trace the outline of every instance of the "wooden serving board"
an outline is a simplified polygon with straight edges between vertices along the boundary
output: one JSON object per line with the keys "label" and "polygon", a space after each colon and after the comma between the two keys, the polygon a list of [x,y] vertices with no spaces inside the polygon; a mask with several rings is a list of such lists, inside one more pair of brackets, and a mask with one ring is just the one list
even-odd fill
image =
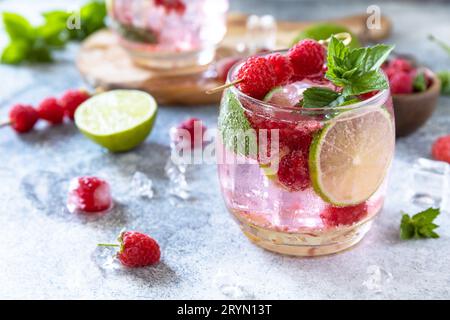
{"label": "wooden serving board", "polygon": [[[145,90],[152,94],[160,104],[193,105],[213,104],[219,102],[221,94],[206,95],[205,91],[223,84],[216,76],[213,64],[208,71],[191,75],[175,75],[165,72],[158,72],[135,65],[125,50],[121,48],[114,33],[109,30],[102,30],[87,38],[82,45],[75,64],[84,78],[90,85],[107,90],[121,88]],[[391,29],[391,22],[385,17],[381,17],[381,28],[377,30],[369,30],[366,26],[367,15],[358,15],[339,19],[326,21],[347,27],[363,41],[379,41],[389,36]],[[235,54],[236,45],[242,42],[246,32],[247,15],[233,13],[228,16],[228,33],[218,49],[218,59]],[[292,41],[299,32],[307,27],[321,21],[305,22],[291,22],[277,21],[277,47],[280,49],[289,47]]]}

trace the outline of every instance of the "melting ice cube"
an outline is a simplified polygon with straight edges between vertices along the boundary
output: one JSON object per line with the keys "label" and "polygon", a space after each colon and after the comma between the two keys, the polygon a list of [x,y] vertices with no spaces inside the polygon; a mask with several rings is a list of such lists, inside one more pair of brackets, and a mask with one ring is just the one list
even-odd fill
{"label": "melting ice cube", "polygon": [[177,164],[169,157],[165,167],[165,172],[170,181],[168,192],[172,195],[182,200],[188,200],[190,197],[189,187],[185,177],[186,169],[186,165],[181,164]]}
{"label": "melting ice cube", "polygon": [[439,207],[444,211],[450,211],[450,165],[446,163],[422,158],[419,158],[412,168],[413,172],[413,183],[412,188],[413,192],[411,197],[414,204],[422,208],[435,207]]}
{"label": "melting ice cube", "polygon": [[381,293],[386,285],[392,281],[393,277],[391,273],[380,267],[376,265],[371,265],[366,270],[368,277],[363,283],[363,286],[367,288],[367,289],[376,293]]}
{"label": "melting ice cube", "polygon": [[141,197],[151,199],[154,197],[153,184],[152,180],[147,177],[144,173],[140,172],[136,172],[133,177],[131,185],[132,191],[135,195]]}

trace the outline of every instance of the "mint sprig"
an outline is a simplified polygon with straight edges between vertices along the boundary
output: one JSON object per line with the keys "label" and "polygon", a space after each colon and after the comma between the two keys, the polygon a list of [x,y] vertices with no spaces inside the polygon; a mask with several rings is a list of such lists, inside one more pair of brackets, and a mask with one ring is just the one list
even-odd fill
{"label": "mint sprig", "polygon": [[342,91],[333,95],[327,90],[316,90],[319,88],[310,88],[305,91],[303,105],[306,108],[312,108],[329,106],[334,107],[342,105],[349,101],[356,99],[356,96],[373,91],[387,89],[388,87],[388,81],[379,71],[379,69],[392,51],[394,47],[386,45],[377,45],[372,47],[351,49],[345,46],[343,42],[332,36],[328,47],[327,62],[328,69],[325,77],[335,85],[342,88]]}
{"label": "mint sprig", "polygon": [[440,213],[440,209],[430,208],[417,214],[412,217],[405,213],[403,213],[400,229],[400,238],[403,240],[415,239],[434,238],[439,238],[439,236],[434,230],[439,226],[433,223],[433,222]]}
{"label": "mint sprig", "polygon": [[67,28],[67,22],[71,17],[72,14],[64,11],[52,11],[43,13],[44,23],[38,26],[34,26],[24,17],[16,13],[4,12],[2,16],[5,28],[10,40],[9,44],[4,48],[0,59],[2,63],[9,64],[19,64],[23,62],[51,62],[53,59],[53,51],[64,48],[70,40],[82,40],[94,32],[105,27],[106,7],[104,1],[94,0],[84,5],[80,10],[80,20],[79,28],[71,29]]}

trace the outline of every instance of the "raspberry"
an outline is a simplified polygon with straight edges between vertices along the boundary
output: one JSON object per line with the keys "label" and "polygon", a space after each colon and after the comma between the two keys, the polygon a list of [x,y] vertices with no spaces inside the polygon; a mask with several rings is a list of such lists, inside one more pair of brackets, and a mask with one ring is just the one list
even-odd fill
{"label": "raspberry", "polygon": [[432,155],[435,160],[442,161],[449,163],[450,163],[450,135],[445,136],[441,137],[440,138],[436,140],[432,147]]}
{"label": "raspberry", "polygon": [[291,62],[288,58],[278,53],[267,56],[267,58],[275,73],[276,79],[276,86],[281,86],[287,84],[292,77],[294,72]]}
{"label": "raspberry", "polygon": [[391,69],[398,71],[402,71],[409,72],[413,70],[413,68],[412,64],[408,60],[401,58],[397,58],[392,60],[388,63],[388,68]]}
{"label": "raspberry", "polygon": [[317,41],[309,39],[305,39],[299,43],[289,50],[288,55],[293,66],[295,75],[298,78],[303,78],[317,74],[323,71],[325,60],[325,49]]}
{"label": "raspberry", "polygon": [[121,244],[121,248],[118,257],[122,264],[127,267],[134,268],[143,267],[159,263],[161,254],[159,245],[155,240],[148,236],[141,233],[128,231],[121,234],[119,238]]}
{"label": "raspberry", "polygon": [[252,97],[257,99],[261,99],[275,86],[276,82],[276,76],[274,71],[268,60],[262,57],[250,57],[241,67],[237,75],[237,79],[243,80],[236,86],[244,93]]}
{"label": "raspberry", "polygon": [[31,106],[27,105],[17,104],[10,109],[9,116],[9,120],[12,127],[16,132],[21,133],[26,133],[32,130],[39,118],[38,112]]}
{"label": "raspberry", "polygon": [[47,98],[41,102],[37,109],[40,118],[45,120],[51,123],[52,124],[58,124],[62,123],[64,116],[64,109],[63,109],[55,98]]}
{"label": "raspberry", "polygon": [[69,187],[68,206],[69,210],[73,212],[78,211],[88,213],[95,213],[108,210],[112,205],[112,199],[109,184],[105,181],[96,177],[80,177],[72,180]]}
{"label": "raspberry", "polygon": [[160,6],[164,7],[167,12],[169,13],[174,10],[177,14],[182,15],[185,13],[186,9],[186,5],[180,0],[155,0],[155,2],[156,6]]}
{"label": "raspberry", "polygon": [[321,218],[325,225],[334,227],[342,225],[351,225],[361,220],[367,216],[368,212],[368,207],[367,203],[363,203],[355,206],[341,207],[336,207],[330,206],[325,209],[320,215]]}
{"label": "raspberry", "polygon": [[403,72],[401,71],[394,74],[389,78],[391,91],[394,94],[405,94],[412,93],[413,91],[413,86],[414,76],[412,72]]}
{"label": "raspberry", "polygon": [[229,70],[239,61],[243,58],[240,57],[230,57],[219,60],[216,65],[217,77],[220,81],[226,82],[227,80]]}
{"label": "raspberry", "polygon": [[60,98],[59,103],[62,107],[66,116],[73,120],[76,109],[84,102],[91,97],[90,96],[87,91],[81,90],[69,90]]}
{"label": "raspberry", "polygon": [[373,91],[359,95],[359,98],[362,100],[367,100],[373,97],[379,93],[379,92],[380,91],[377,90]]}
{"label": "raspberry", "polygon": [[[182,142],[182,138],[183,134],[182,130],[188,131],[190,136],[190,145],[193,149],[196,145],[201,146],[203,145],[203,138],[204,134],[207,129],[203,124],[201,120],[197,118],[189,118],[180,124],[177,128],[177,134],[175,138],[175,142]],[[197,144],[194,143],[198,140]]]}
{"label": "raspberry", "polygon": [[279,182],[285,187],[291,191],[298,191],[307,189],[310,185],[310,181],[309,172],[308,162],[306,157],[302,151],[295,151],[287,155],[282,158],[279,165],[278,176]]}

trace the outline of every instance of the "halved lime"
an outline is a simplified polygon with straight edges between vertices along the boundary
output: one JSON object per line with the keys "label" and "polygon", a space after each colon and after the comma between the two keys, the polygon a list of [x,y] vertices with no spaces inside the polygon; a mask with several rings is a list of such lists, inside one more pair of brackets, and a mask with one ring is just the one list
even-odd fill
{"label": "halved lime", "polygon": [[348,111],[341,114],[329,121],[322,131],[315,136],[312,143],[309,156],[309,164],[312,184],[316,193],[320,195],[323,200],[336,206],[349,206],[358,204],[367,200],[376,192],[383,182],[393,157],[395,141],[394,129],[391,115],[384,108],[374,107],[369,109]]}
{"label": "halved lime", "polygon": [[104,93],[95,96],[83,103],[77,110],[75,114],[75,122],[80,131],[86,136],[95,142],[113,152],[121,152],[130,150],[142,143],[151,132],[157,112],[157,104],[154,98],[147,93],[136,90],[115,90]]}

